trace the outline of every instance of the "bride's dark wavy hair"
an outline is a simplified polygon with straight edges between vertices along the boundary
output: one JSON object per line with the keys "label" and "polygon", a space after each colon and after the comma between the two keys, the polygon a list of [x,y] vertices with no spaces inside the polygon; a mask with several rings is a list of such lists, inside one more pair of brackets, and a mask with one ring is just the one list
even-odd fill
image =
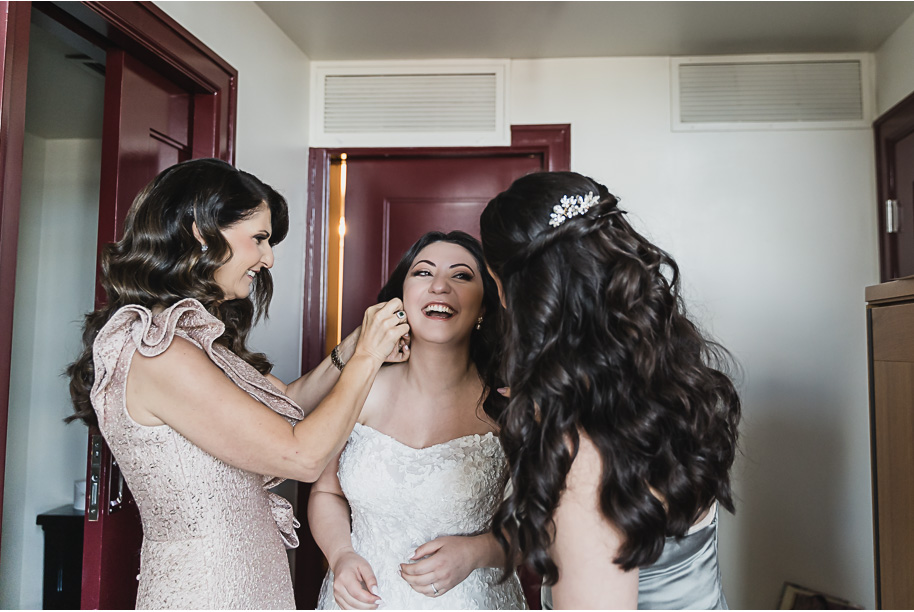
{"label": "bride's dark wavy hair", "polygon": [[406,251],[378,295],[378,302],[385,302],[395,298],[402,299],[404,282],[418,254],[429,245],[439,242],[446,242],[458,245],[468,251],[475,259],[483,285],[483,302],[484,314],[482,323],[479,330],[473,329],[470,339],[470,359],[475,366],[484,386],[482,406],[488,416],[497,421],[507,402],[506,398],[492,391],[502,385],[499,377],[502,352],[501,347],[501,306],[496,285],[486,266],[481,245],[477,239],[462,231],[456,230],[448,233],[435,231],[426,233]]}
{"label": "bride's dark wavy hair", "polygon": [[[505,377],[512,395],[502,417],[500,435],[510,466],[513,488],[493,519],[494,532],[511,560],[518,551],[553,585],[558,579],[558,568],[547,553],[554,539],[554,514],[583,433],[592,440],[603,460],[599,502],[603,515],[623,533],[624,540],[614,561],[625,570],[654,563],[661,554],[666,536],[683,536],[715,498],[726,510],[734,511],[729,471],[736,455],[740,400],[728,373],[729,355],[722,347],[708,340],[687,317],[680,294],[679,269],[673,259],[634,230],[617,207],[618,201],[603,185],[571,171],[528,174],[489,202],[481,218],[481,232],[486,260],[503,285],[507,309],[505,320]],[[600,199],[591,209],[552,228],[549,217],[564,195],[584,197],[590,192]]]}
{"label": "bride's dark wavy hair", "polygon": [[[89,396],[95,377],[92,348],[97,333],[119,308],[133,304],[150,308],[166,308],[185,298],[194,298],[225,324],[225,331],[215,342],[226,347],[262,373],[270,372],[272,365],[265,355],[247,350],[246,341],[253,323],[261,317],[266,317],[273,290],[272,278],[266,267],[258,273],[249,298],[227,300],[214,278],[215,271],[230,260],[233,253],[221,231],[252,216],[264,202],[271,212],[272,231],[268,242],[274,246],[286,237],[289,222],[287,204],[281,195],[254,176],[218,159],[197,159],[174,165],[163,171],[138,194],[127,215],[123,238],[104,247],[101,254],[101,283],[107,297],[106,305],[86,316],[83,334],[84,351],[67,369],[74,412],[66,421],[81,419],[88,425],[98,424]],[[208,249],[204,252],[193,232],[194,221]]]}

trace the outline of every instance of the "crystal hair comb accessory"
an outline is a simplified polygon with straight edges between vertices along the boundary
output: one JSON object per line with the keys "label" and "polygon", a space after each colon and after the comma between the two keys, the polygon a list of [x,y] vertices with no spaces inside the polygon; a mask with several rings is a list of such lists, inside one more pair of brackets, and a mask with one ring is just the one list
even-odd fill
{"label": "crystal hair comb accessory", "polygon": [[586,196],[563,196],[560,201],[560,205],[555,205],[550,216],[549,226],[558,227],[569,218],[583,214],[600,201],[599,196],[594,196],[593,192],[589,192]]}

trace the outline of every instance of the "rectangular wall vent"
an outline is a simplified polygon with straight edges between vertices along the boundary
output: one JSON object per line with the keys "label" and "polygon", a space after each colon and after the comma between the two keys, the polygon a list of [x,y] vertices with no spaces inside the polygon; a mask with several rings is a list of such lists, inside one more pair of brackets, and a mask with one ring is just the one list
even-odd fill
{"label": "rectangular wall vent", "polygon": [[317,63],[313,64],[312,143],[316,146],[397,146],[498,145],[508,144],[505,115],[507,62],[499,61],[471,62],[421,62],[353,63],[347,62]]}
{"label": "rectangular wall vent", "polygon": [[674,130],[735,129],[796,129],[869,127],[870,97],[867,63],[863,56],[815,58],[805,57],[752,56],[743,59],[715,58],[676,59],[673,64],[674,94]]}

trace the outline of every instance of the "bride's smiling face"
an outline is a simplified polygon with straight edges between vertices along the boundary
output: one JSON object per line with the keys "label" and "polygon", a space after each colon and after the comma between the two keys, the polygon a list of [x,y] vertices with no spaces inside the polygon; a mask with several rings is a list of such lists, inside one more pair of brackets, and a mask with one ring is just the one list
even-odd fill
{"label": "bride's smiling face", "polygon": [[472,333],[482,312],[484,289],[477,262],[471,253],[457,244],[442,241],[428,245],[417,254],[403,284],[403,301],[413,338],[436,343],[444,343],[467,340]]}

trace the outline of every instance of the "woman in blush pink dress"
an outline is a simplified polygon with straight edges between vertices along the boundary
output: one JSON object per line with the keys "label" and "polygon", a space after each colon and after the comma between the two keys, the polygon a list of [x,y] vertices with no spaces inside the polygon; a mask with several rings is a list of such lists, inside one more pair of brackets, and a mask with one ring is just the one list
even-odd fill
{"label": "woman in blush pink dress", "polygon": [[398,299],[367,309],[362,328],[333,352],[336,364],[347,362],[343,372],[328,359],[309,374],[287,386],[271,375],[268,358],[247,348],[247,337],[255,318],[266,315],[272,292],[273,246],[283,239],[289,226],[285,199],[255,177],[218,160],[204,159],[181,163],[162,172],[138,196],[129,212],[122,240],[107,246],[102,255],[102,281],[108,304],[86,317],[84,354],[68,369],[76,417],[100,428],[138,505],[144,533],[136,608],[251,609],[295,608],[286,548],[298,545],[290,503],[265,490],[286,478],[313,482],[340,450],[351,431],[384,359],[405,360],[401,339],[409,330]]}

